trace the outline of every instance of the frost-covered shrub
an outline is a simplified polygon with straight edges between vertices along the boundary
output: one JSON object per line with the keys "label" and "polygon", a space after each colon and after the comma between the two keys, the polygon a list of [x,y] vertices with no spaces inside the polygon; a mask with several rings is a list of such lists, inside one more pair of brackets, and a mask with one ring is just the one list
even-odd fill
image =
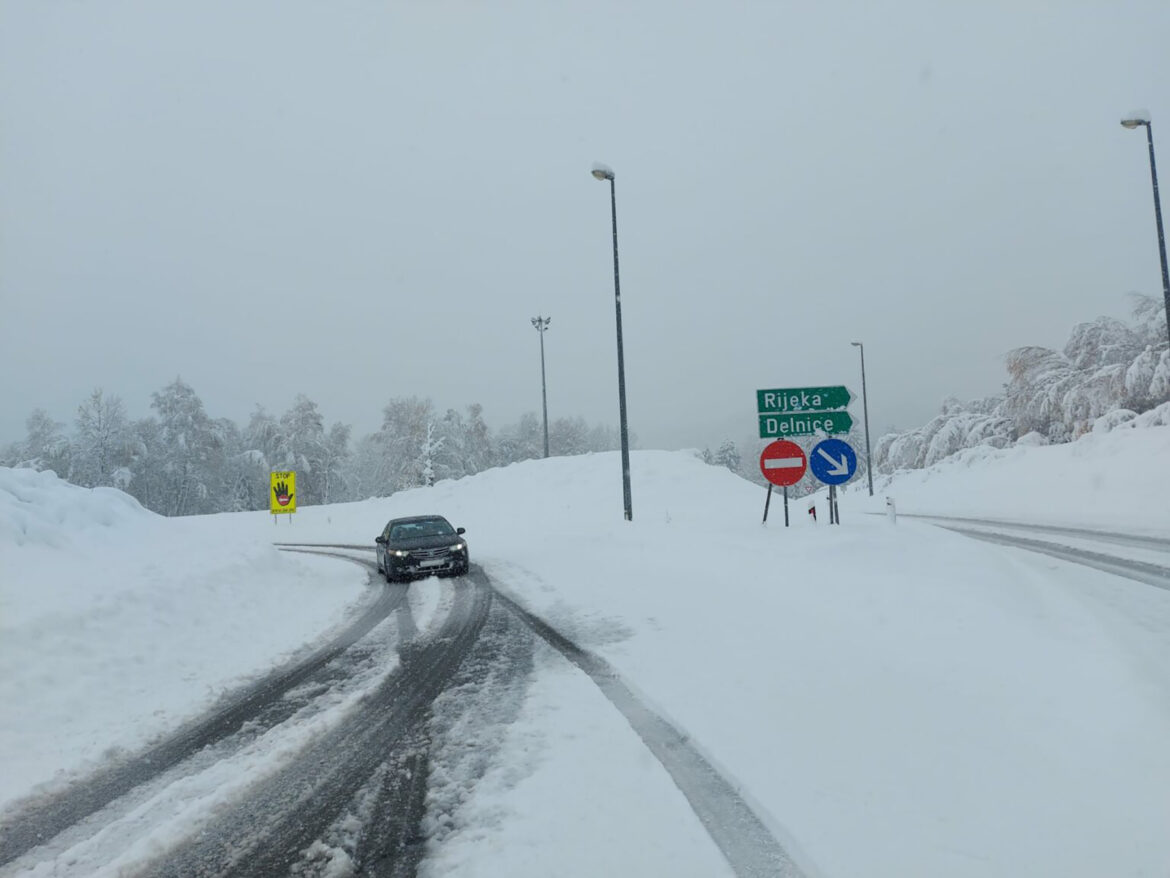
{"label": "frost-covered shrub", "polygon": [[1137,428],[1144,428],[1158,426],[1170,426],[1170,401],[1138,416],[1133,422],[1133,426]]}
{"label": "frost-covered shrub", "polygon": [[1123,426],[1131,427],[1138,414],[1127,409],[1117,409],[1096,419],[1092,427],[1092,432],[1099,433],[1106,433]]}
{"label": "frost-covered shrub", "polygon": [[1034,447],[1046,446],[1051,444],[1047,437],[1037,432],[1032,431],[1026,434],[1018,439],[1016,443],[1018,445]]}

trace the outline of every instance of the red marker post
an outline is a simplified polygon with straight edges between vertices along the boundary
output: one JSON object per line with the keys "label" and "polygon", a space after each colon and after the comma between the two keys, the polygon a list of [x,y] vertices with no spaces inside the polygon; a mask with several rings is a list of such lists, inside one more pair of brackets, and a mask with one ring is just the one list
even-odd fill
{"label": "red marker post", "polygon": [[800,481],[807,469],[807,458],[802,448],[795,443],[787,440],[777,440],[764,447],[760,457],[760,469],[765,479],[770,483],[762,522],[766,523],[773,486],[781,486],[784,490],[785,526],[789,526],[787,487]]}

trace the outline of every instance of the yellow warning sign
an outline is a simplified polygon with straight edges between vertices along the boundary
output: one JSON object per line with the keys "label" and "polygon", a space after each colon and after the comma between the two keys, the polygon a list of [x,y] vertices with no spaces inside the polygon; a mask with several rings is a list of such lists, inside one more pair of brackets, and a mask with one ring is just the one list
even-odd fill
{"label": "yellow warning sign", "polygon": [[270,506],[272,514],[295,513],[296,509],[296,498],[295,491],[296,471],[275,472],[270,472]]}

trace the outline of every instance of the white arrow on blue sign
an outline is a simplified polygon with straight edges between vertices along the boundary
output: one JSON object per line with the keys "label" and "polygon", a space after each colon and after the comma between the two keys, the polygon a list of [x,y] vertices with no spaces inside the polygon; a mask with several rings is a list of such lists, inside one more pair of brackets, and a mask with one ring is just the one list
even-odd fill
{"label": "white arrow on blue sign", "polygon": [[846,482],[856,473],[857,463],[857,455],[848,443],[840,439],[830,438],[818,443],[809,454],[808,465],[814,476],[823,483],[830,485],[838,485]]}

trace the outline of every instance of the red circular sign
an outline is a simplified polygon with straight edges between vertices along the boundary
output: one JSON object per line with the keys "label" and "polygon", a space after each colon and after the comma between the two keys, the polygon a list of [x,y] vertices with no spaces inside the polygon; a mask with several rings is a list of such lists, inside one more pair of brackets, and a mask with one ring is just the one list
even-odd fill
{"label": "red circular sign", "polygon": [[760,457],[760,468],[765,479],[777,486],[789,486],[795,484],[804,476],[807,466],[807,459],[805,453],[796,443],[786,440],[777,440],[765,447]]}

